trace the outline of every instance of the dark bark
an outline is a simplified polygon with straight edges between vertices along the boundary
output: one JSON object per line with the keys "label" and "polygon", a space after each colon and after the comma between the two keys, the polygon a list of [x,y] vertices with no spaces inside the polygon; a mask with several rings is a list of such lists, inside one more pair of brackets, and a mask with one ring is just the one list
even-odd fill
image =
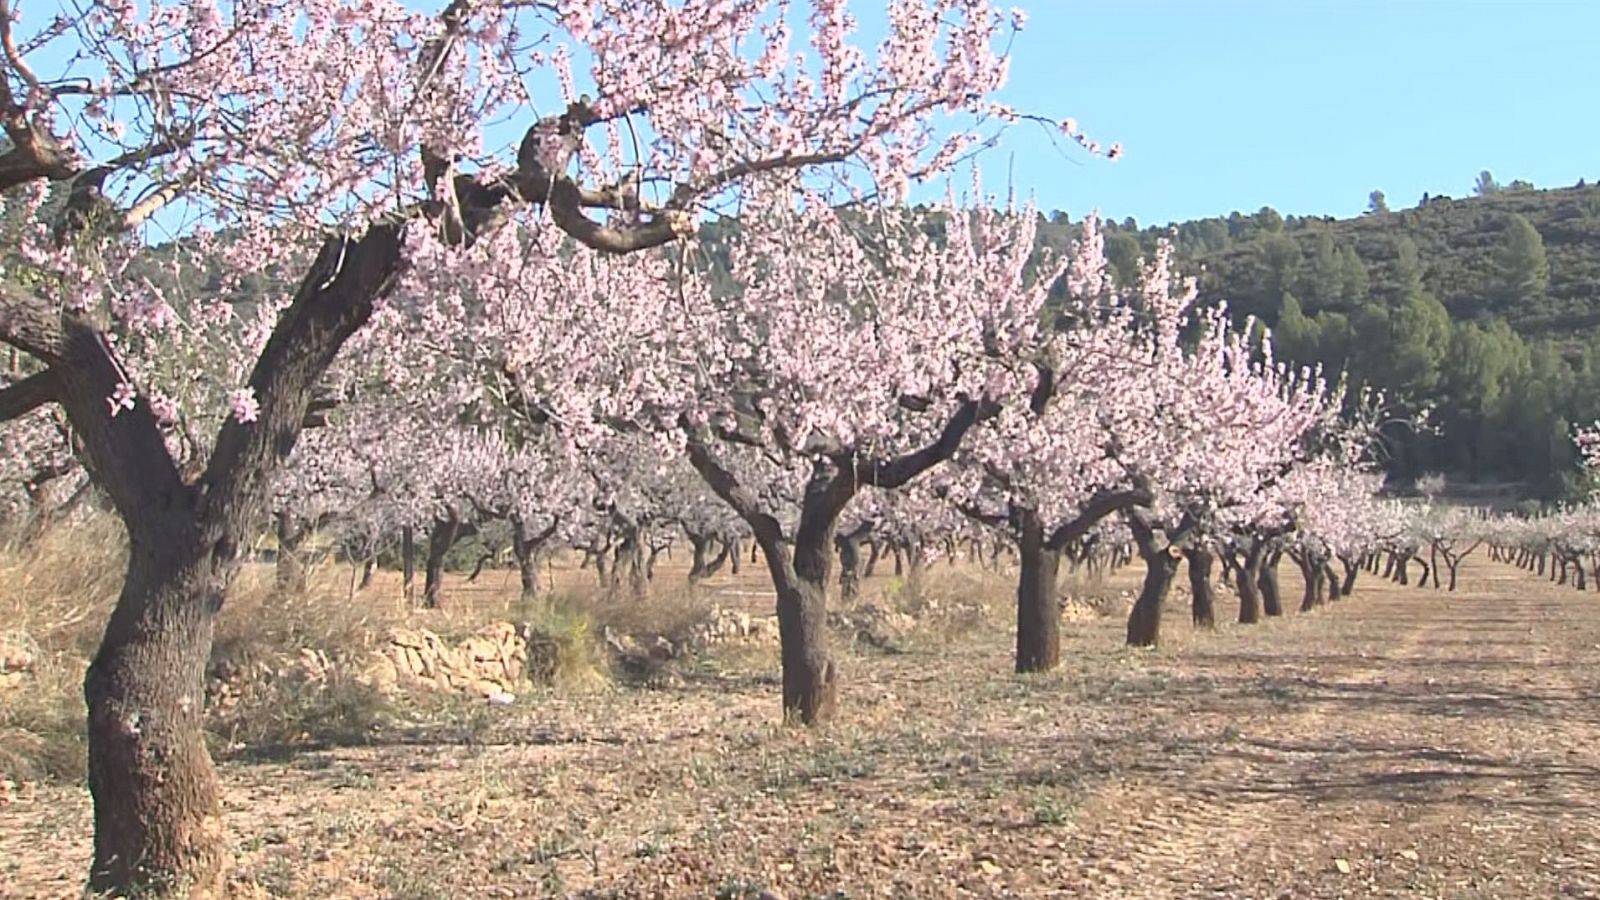
{"label": "dark bark", "polygon": [[1292,554],[1301,571],[1304,582],[1304,586],[1300,611],[1307,612],[1325,603],[1325,588],[1323,570],[1320,560],[1310,553],[1301,552]]}
{"label": "dark bark", "polygon": [[1258,581],[1264,614],[1269,617],[1282,616],[1282,607],[1277,568],[1282,556],[1282,550],[1273,550],[1268,553],[1261,566]]}
{"label": "dark bark", "polygon": [[539,548],[554,535],[559,523],[554,518],[543,531],[534,532],[520,515],[513,515],[511,519],[512,529],[512,551],[518,567],[521,597],[524,601],[535,599],[538,591]]}
{"label": "dark bark", "polygon": [[849,532],[836,534],[834,540],[840,558],[840,587],[842,603],[853,603],[859,598],[863,561],[861,550],[861,544],[870,531],[870,523],[863,523]]}
{"label": "dark bark", "polygon": [[881,541],[875,540],[869,540],[868,545],[869,549],[867,558],[865,562],[862,574],[863,578],[871,578],[874,573],[876,565],[881,556],[882,546]]}
{"label": "dark bark", "polygon": [[1332,567],[1331,561],[1324,561],[1322,565],[1322,575],[1327,599],[1331,602],[1340,599],[1343,595],[1341,581]]}
{"label": "dark bark", "polygon": [[94,891],[120,894],[129,885],[157,893],[214,888],[225,857],[219,795],[202,728],[204,670],[209,655],[214,611],[220,606],[226,581],[197,550],[200,543],[193,520],[168,514],[160,524],[147,520],[132,537],[127,577],[104,641],[85,679],[90,749],[88,779],[95,802],[95,847],[90,882]]}
{"label": "dark bark", "polygon": [[1192,598],[1192,619],[1195,627],[1208,628],[1215,628],[1215,599],[1211,579],[1215,556],[1209,548],[1202,546],[1194,546],[1184,550]]}
{"label": "dark bark", "polygon": [[742,537],[734,537],[724,544],[728,557],[730,573],[736,576],[740,574],[742,566],[743,550]]}
{"label": "dark bark", "polygon": [[1235,581],[1235,587],[1240,599],[1239,624],[1256,624],[1261,620],[1263,599],[1260,583],[1268,549],[1268,542],[1256,537],[1251,542],[1239,567],[1239,572]]}
{"label": "dark bark", "polygon": [[[709,552],[712,545],[717,540],[711,535],[685,531],[691,547],[691,566],[687,576],[690,583],[695,584],[710,576],[714,570],[711,556]],[[725,559],[728,553],[727,545],[723,544],[719,560]]]}
{"label": "dark bark", "polygon": [[1130,523],[1140,554],[1146,564],[1146,574],[1138,597],[1130,613],[1126,631],[1126,641],[1129,646],[1142,647],[1154,647],[1159,643],[1162,609],[1168,592],[1183,558],[1180,545],[1157,541],[1157,531],[1131,518]]}
{"label": "dark bark", "polygon": [[613,573],[613,579],[620,579],[622,568],[627,570],[629,594],[633,600],[644,600],[649,596],[648,571],[646,557],[645,538],[641,528],[631,527],[624,531],[623,538],[617,549],[617,558],[613,561],[616,569]]}
{"label": "dark bark", "polygon": [[1029,509],[1019,515],[1019,542],[1020,574],[1017,591],[1017,628],[1015,670],[1020,673],[1051,671],[1060,663],[1060,608],[1056,593],[1059,573],[1060,551],[1049,545],[1038,515]]}
{"label": "dark bark", "polygon": [[473,583],[479,578],[487,564],[494,559],[494,553],[484,550],[479,556],[475,562],[473,568],[466,578],[468,583]]}
{"label": "dark bark", "polygon": [[452,515],[435,521],[430,531],[425,562],[423,608],[437,609],[440,604],[445,556],[457,542],[476,533],[476,527]]}
{"label": "dark bark", "polygon": [[1359,564],[1346,557],[1341,557],[1341,563],[1344,570],[1343,580],[1340,587],[1341,595],[1347,597],[1352,595],[1361,568]]}
{"label": "dark bark", "polygon": [[364,590],[370,587],[372,581],[376,570],[376,558],[368,557],[361,562],[358,590]]}

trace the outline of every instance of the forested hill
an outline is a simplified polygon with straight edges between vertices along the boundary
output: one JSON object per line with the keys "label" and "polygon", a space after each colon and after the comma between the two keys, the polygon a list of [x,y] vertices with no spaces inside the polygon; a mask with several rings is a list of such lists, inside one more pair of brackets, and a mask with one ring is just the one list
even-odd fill
{"label": "forested hill", "polygon": [[[1183,267],[1200,275],[1202,303],[1226,301],[1237,316],[1256,315],[1274,327],[1280,354],[1300,362],[1318,362],[1384,389],[1410,409],[1433,408],[1434,433],[1410,434],[1395,428],[1389,436],[1390,470],[1402,478],[1437,470],[1466,481],[1513,481],[1529,496],[1555,500],[1569,490],[1574,467],[1567,423],[1594,420],[1600,407],[1600,185],[1541,190],[1520,182],[1502,188],[1483,172],[1470,198],[1426,197],[1413,208],[1395,209],[1374,192],[1368,213],[1349,219],[1283,217],[1271,210],[1144,228],[1129,220],[1111,228],[1106,248],[1124,280],[1134,276],[1139,255],[1152,249],[1158,237],[1173,235]],[[1052,222],[1050,244],[1068,229],[1059,217]]]}

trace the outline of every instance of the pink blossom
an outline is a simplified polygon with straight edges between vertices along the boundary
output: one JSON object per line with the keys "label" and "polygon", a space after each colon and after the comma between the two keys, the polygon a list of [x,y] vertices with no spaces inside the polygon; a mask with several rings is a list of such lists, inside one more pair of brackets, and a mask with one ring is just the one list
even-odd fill
{"label": "pink blossom", "polygon": [[260,409],[253,387],[247,386],[233,391],[229,394],[230,415],[237,421],[241,423],[249,423],[257,420]]}
{"label": "pink blossom", "polygon": [[113,394],[108,400],[111,417],[116,417],[122,410],[130,410],[134,408],[136,399],[136,392],[134,386],[126,381],[121,381],[115,386]]}

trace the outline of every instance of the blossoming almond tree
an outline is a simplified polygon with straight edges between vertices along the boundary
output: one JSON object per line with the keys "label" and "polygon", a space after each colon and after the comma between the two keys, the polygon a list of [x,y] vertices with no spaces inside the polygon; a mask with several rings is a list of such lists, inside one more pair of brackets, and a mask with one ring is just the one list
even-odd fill
{"label": "blossoming almond tree", "polygon": [[[872,54],[856,45],[843,1],[808,3],[811,47],[798,53],[784,3],[621,0],[543,4],[455,0],[434,16],[385,0],[198,0],[69,4],[57,18],[20,20],[9,0],[0,4],[0,121],[9,141],[0,155],[0,190],[29,202],[41,217],[23,251],[51,280],[0,285],[0,340],[36,360],[39,369],[4,390],[0,405],[9,417],[58,403],[81,439],[86,465],[127,526],[132,549],[125,586],[86,680],[96,836],[90,882],[93,890],[210,890],[222,869],[224,844],[216,782],[201,734],[202,677],[215,613],[237,568],[237,551],[263,512],[273,471],[292,449],[317,386],[343,345],[387,299],[423,236],[457,250],[484,240],[522,209],[538,210],[538,229],[561,231],[584,246],[615,254],[662,246],[687,233],[703,204],[737,198],[753,177],[857,161],[887,193],[954,160],[968,139],[934,140],[935,115],[1002,113],[985,99],[1005,77],[996,46],[1007,19],[984,0],[892,3],[887,34]],[[228,278],[183,317],[174,298],[123,276],[153,227],[188,227],[195,241],[227,233]],[[170,422],[223,409],[184,409],[196,379],[182,366],[184,346],[205,357],[226,351],[238,378],[225,387],[228,416],[177,455],[169,444]],[[236,307],[229,302],[240,277],[269,269],[299,273],[295,290]],[[513,160],[497,156],[483,124],[531,109],[553,110],[530,120]],[[536,72],[555,73],[562,97],[534,97]],[[46,222],[52,183],[68,195]]]}
{"label": "blossoming almond tree", "polygon": [[[791,227],[752,229],[734,243],[730,276],[739,289],[728,299],[709,298],[728,336],[727,352],[676,417],[691,461],[714,490],[748,522],[765,556],[778,596],[786,713],[810,724],[830,717],[837,699],[837,673],[825,643],[826,598],[838,523],[848,503],[864,488],[900,489],[950,457],[973,426],[1015,397],[1020,386],[1018,352],[1032,342],[1051,279],[1048,272],[1030,274],[1034,216],[952,208],[939,242],[927,235],[919,222],[885,217],[870,223],[868,246],[852,230],[863,226],[810,204]],[[753,485],[742,482],[721,459],[727,444],[754,446],[808,469],[797,524],[789,535]]]}
{"label": "blossoming almond tree", "polygon": [[1136,400],[1128,388],[1147,376],[1139,309],[1112,296],[1098,221],[1090,216],[1075,244],[1066,280],[1067,303],[1078,323],[1067,332],[1039,334],[1024,356],[1032,369],[1025,402],[1010,403],[960,451],[957,468],[946,476],[940,491],[970,518],[1002,531],[1019,547],[1016,665],[1017,672],[1049,671],[1060,662],[1058,586],[1060,559],[1069,546],[1081,541],[1107,517],[1136,504],[1151,504],[1154,499],[1145,475],[1131,472],[1118,457],[1160,434],[1128,404]]}
{"label": "blossoming almond tree", "polygon": [[[1142,410],[1129,418],[1147,423],[1160,437],[1119,446],[1118,461],[1153,487],[1156,503],[1130,511],[1129,525],[1147,568],[1145,582],[1130,614],[1126,639],[1132,646],[1152,646],[1158,642],[1162,604],[1179,563],[1186,557],[1203,571],[1209,567],[1211,551],[1193,552],[1219,530],[1218,513],[1245,504],[1315,452],[1315,439],[1338,422],[1339,398],[1315,372],[1298,372],[1272,359],[1269,346],[1250,339],[1251,326],[1234,331],[1222,307],[1190,313],[1195,288],[1173,279],[1166,249],[1146,269],[1142,299],[1152,318],[1144,364],[1134,369],[1142,378],[1128,393]],[[1192,327],[1199,332],[1191,347],[1181,339],[1182,330]]]}
{"label": "blossoming almond tree", "polygon": [[[727,270],[715,284],[705,267],[659,256],[620,273],[614,261],[580,250],[558,271],[529,270],[495,295],[513,308],[501,354],[519,375],[527,405],[578,434],[586,423],[649,434],[681,448],[712,490],[747,523],[766,560],[778,598],[786,715],[807,723],[825,720],[835,707],[837,674],[825,643],[825,603],[838,521],[850,501],[866,487],[902,487],[950,456],[967,432],[1018,387],[1016,349],[1030,342],[1050,281],[1029,275],[1033,217],[952,208],[942,241],[930,236],[921,220],[891,211],[842,214],[815,196],[798,205],[751,201],[728,248]],[[525,334],[554,334],[579,349],[558,359],[520,352]],[[630,296],[628,308],[604,317],[591,312],[604,296]],[[435,282],[424,293],[449,290],[449,283]],[[790,519],[798,481],[798,516]]]}

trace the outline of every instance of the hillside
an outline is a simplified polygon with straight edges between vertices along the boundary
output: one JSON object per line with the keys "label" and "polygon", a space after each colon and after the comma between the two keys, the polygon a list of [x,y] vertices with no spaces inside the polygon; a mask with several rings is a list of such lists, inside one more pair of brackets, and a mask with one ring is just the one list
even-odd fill
{"label": "hillside", "polygon": [[[1184,257],[1204,264],[1203,296],[1214,299],[1226,298],[1239,310],[1273,319],[1281,303],[1276,288],[1282,264],[1273,254],[1272,239],[1278,235],[1293,242],[1300,258],[1289,260],[1294,292],[1308,313],[1328,308],[1351,310],[1344,298],[1318,296],[1316,289],[1318,246],[1326,234],[1336,248],[1351,248],[1367,270],[1373,295],[1393,297],[1401,291],[1403,278],[1396,244],[1409,238],[1422,264],[1422,286],[1441,301],[1454,320],[1504,320],[1525,337],[1551,336],[1565,339],[1600,324],[1600,184],[1556,189],[1509,189],[1462,199],[1432,197],[1415,208],[1363,215],[1354,219],[1308,218],[1277,219],[1274,213],[1205,220],[1179,224],[1179,251]],[[1504,295],[1496,260],[1512,216],[1523,217],[1540,235],[1548,267],[1548,284],[1542,296],[1519,298]]]}
{"label": "hillside", "polygon": [[[1389,209],[1376,192],[1369,212],[1356,218],[1283,217],[1271,209],[1148,228],[1129,220],[1110,227],[1106,245],[1123,281],[1136,277],[1137,259],[1163,237],[1173,237],[1183,267],[1199,276],[1202,303],[1226,302],[1237,317],[1256,316],[1273,327],[1280,356],[1348,374],[1352,381],[1382,388],[1400,419],[1426,414],[1427,427],[1417,431],[1397,423],[1385,431],[1388,470],[1400,479],[1439,470],[1459,481],[1511,482],[1519,494],[1554,501],[1574,488],[1574,455],[1568,437],[1570,423],[1591,421],[1600,415],[1600,245],[1600,185],[1541,190],[1520,182],[1501,188],[1484,172],[1474,197],[1426,197],[1412,209]],[[1072,227],[1057,215],[1044,241],[1063,244]]]}

